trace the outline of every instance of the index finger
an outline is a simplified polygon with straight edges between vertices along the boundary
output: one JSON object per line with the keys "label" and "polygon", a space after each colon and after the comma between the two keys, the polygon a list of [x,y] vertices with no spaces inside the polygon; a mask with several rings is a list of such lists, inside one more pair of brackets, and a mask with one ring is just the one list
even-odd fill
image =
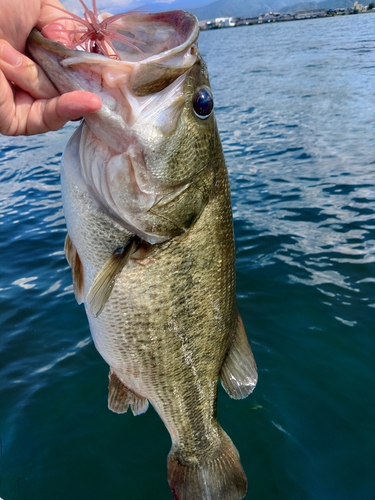
{"label": "index finger", "polygon": [[45,98],[50,98],[58,96],[59,94],[54,86],[40,67],[34,62],[26,56],[15,50],[9,43],[4,40],[0,40],[0,69],[3,73],[9,82],[12,82],[36,99]]}

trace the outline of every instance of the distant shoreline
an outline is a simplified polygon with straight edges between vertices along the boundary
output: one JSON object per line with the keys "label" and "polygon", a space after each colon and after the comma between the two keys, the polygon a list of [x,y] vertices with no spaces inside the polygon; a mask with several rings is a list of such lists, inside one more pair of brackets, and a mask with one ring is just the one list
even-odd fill
{"label": "distant shoreline", "polygon": [[226,17],[205,21],[199,21],[200,30],[204,31],[250,25],[266,24],[269,23],[278,22],[297,21],[302,20],[351,15],[375,13],[375,9],[367,10],[367,8],[361,5],[357,5],[358,8],[364,10],[357,10],[354,8],[324,9],[301,11],[294,13],[276,13],[271,12],[248,18],[236,17]]}

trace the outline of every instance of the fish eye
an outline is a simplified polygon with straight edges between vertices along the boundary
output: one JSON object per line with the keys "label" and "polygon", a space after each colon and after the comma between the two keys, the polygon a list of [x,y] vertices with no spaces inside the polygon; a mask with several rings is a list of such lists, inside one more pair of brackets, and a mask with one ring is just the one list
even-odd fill
{"label": "fish eye", "polygon": [[203,119],[207,119],[211,114],[213,110],[214,106],[213,96],[211,90],[207,87],[202,87],[196,94],[193,100],[193,108],[195,113],[198,118]]}

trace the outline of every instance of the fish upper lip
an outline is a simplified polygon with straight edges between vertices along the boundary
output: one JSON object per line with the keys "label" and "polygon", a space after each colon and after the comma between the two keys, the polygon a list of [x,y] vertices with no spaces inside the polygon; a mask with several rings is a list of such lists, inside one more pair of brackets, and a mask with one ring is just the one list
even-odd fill
{"label": "fish upper lip", "polygon": [[191,30],[184,41],[163,51],[158,51],[154,54],[146,57],[137,61],[130,61],[126,59],[116,60],[104,55],[86,51],[73,49],[66,47],[61,43],[49,38],[44,37],[40,31],[35,28],[30,33],[27,44],[33,44],[56,55],[64,60],[64,67],[71,66],[77,64],[95,64],[116,65],[120,65],[124,63],[132,65],[140,65],[152,63],[158,63],[167,60],[171,60],[176,56],[182,53],[195,44],[199,34],[199,26],[194,15],[186,12],[182,12],[186,17],[191,19]]}

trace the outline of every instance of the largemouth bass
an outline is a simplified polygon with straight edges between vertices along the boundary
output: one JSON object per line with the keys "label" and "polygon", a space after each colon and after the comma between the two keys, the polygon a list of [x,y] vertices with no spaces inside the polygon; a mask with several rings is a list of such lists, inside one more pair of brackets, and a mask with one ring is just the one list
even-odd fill
{"label": "largemouth bass", "polygon": [[72,268],[75,295],[78,303],[84,303],[95,347],[110,367],[108,404],[111,410],[122,414],[130,407],[135,415],[145,412],[150,401],[171,435],[172,445],[168,458],[168,482],[176,500],[237,500],[246,496],[247,481],[236,449],[216,418],[217,388],[219,376],[227,393],[234,399],[244,398],[254,389],[257,379],[256,365],[235,301],[235,255],[230,194],[227,171],[213,111],[213,100],[206,67],[197,47],[198,25],[195,17],[181,10],[158,14],[128,13],[111,25],[113,29],[132,40],[130,44],[113,39],[116,57],[67,48],[33,31],[28,42],[29,51],[61,93],[80,89],[95,92],[103,99],[103,109],[87,116],[69,141],[64,156],[61,178],[64,211],[68,230],[65,248],[68,261]]}

